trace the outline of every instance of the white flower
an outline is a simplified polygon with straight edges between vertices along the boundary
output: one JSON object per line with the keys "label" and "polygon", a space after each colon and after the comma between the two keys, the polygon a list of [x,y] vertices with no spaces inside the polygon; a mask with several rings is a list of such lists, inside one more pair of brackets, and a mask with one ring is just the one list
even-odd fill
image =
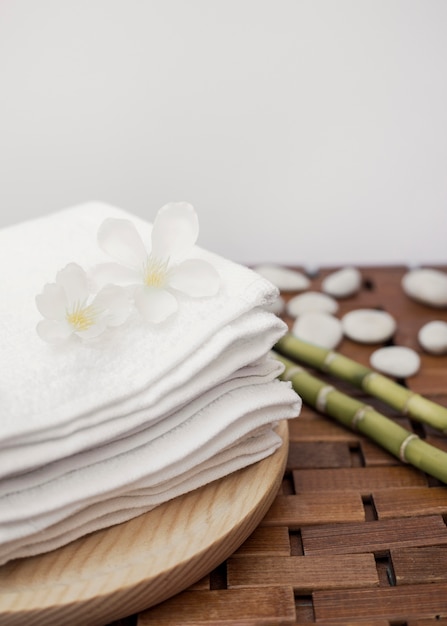
{"label": "white flower", "polygon": [[89,339],[99,335],[110,326],[118,326],[126,320],[130,312],[130,300],[127,292],[123,288],[112,285],[106,285],[94,298],[89,292],[87,274],[78,264],[71,263],[57,273],[55,283],[47,283],[44,287],[43,292],[36,297],[36,306],[45,319],[39,322],[36,329],[40,337],[46,341],[53,343],[66,340],[74,334],[84,339]]}
{"label": "white flower", "polygon": [[220,278],[214,267],[206,261],[199,259],[187,258],[197,240],[199,229],[197,213],[189,203],[168,203],[158,211],[153,226],[151,237],[151,250],[147,251],[141,238],[132,222],[122,219],[107,218],[98,231],[98,243],[103,250],[121,264],[107,264],[102,266],[97,276],[105,269],[109,279],[113,276],[113,281],[133,286],[135,304],[143,318],[150,322],[157,323],[162,322],[178,310],[177,291],[192,297],[208,297],[216,294],[220,285]]}

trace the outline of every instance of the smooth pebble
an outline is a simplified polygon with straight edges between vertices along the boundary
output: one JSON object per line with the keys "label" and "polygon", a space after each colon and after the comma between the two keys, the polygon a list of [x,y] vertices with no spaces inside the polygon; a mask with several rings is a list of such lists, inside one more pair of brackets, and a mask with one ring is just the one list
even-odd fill
{"label": "smooth pebble", "polygon": [[420,358],[417,352],[409,348],[401,346],[391,346],[381,348],[373,352],[370,357],[370,363],[373,368],[387,375],[399,378],[406,378],[414,375],[420,369]]}
{"label": "smooth pebble", "polygon": [[323,312],[331,314],[335,314],[338,310],[338,304],[335,299],[325,294],[318,292],[309,291],[293,297],[289,300],[286,306],[287,313],[292,317],[297,317],[303,313],[312,312]]}
{"label": "smooth pebble", "polygon": [[285,303],[284,299],[280,296],[278,296],[274,301],[264,307],[267,310],[275,314],[276,315],[281,315],[285,310]]}
{"label": "smooth pebble", "polygon": [[336,298],[342,298],[347,297],[356,293],[359,291],[362,283],[362,277],[360,271],[353,267],[346,267],[327,276],[322,282],[322,290],[327,294]]}
{"label": "smooth pebble", "polygon": [[388,313],[384,311],[373,309],[356,309],[344,315],[341,321],[344,334],[352,340],[362,343],[380,343],[390,338],[396,330],[396,323],[393,317]]}
{"label": "smooth pebble", "polygon": [[424,268],[420,269],[415,269],[408,272],[402,277],[402,287],[405,293],[410,297],[425,304],[435,307],[447,307],[447,273],[435,269]]}
{"label": "smooth pebble", "polygon": [[438,355],[447,354],[447,322],[439,320],[429,322],[420,328],[418,335],[418,340],[422,348],[427,352]]}
{"label": "smooth pebble", "polygon": [[309,312],[301,315],[296,319],[291,331],[293,335],[303,340],[316,345],[330,349],[334,348],[340,343],[343,334],[340,320],[327,313],[317,312]]}
{"label": "smooth pebble", "polygon": [[277,265],[264,264],[256,266],[252,269],[275,285],[276,287],[282,291],[302,291],[306,289],[310,286],[310,281],[303,273]]}

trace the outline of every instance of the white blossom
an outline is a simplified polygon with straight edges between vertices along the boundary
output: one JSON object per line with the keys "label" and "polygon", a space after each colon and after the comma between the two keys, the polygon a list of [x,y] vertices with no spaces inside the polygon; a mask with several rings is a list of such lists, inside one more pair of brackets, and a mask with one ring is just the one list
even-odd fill
{"label": "white blossom", "polygon": [[177,296],[179,292],[194,298],[214,296],[220,288],[220,278],[215,268],[205,260],[189,257],[197,240],[199,231],[198,217],[193,207],[186,202],[167,204],[159,210],[154,222],[151,235],[151,247],[147,249],[133,223],[128,220],[111,218],[105,219],[98,232],[98,242],[101,248],[119,263],[103,264],[99,273],[104,272],[108,280],[132,287],[136,307],[145,320],[154,323],[160,323],[177,312],[178,306]]}
{"label": "white blossom", "polygon": [[114,285],[106,285],[95,296],[90,293],[86,272],[77,263],[69,263],[66,267],[58,272],[54,283],[47,283],[44,287],[43,292],[36,297],[37,308],[44,318],[38,324],[36,329],[40,337],[46,341],[52,343],[63,341],[74,335],[78,336],[83,339],[90,339],[98,336],[109,327],[117,326],[125,322],[131,310],[131,303],[127,291],[121,287]]}

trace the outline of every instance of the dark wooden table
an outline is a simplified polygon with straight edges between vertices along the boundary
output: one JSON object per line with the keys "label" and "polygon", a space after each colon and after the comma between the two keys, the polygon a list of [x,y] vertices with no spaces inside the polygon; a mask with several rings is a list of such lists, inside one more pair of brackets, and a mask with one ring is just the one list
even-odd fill
{"label": "dark wooden table", "polygon": [[[437,480],[398,461],[366,438],[343,427],[304,406],[301,415],[290,423],[290,447],[287,467],[280,492],[263,521],[248,540],[224,563],[189,589],[153,608],[115,624],[161,625],[262,624],[331,624],[381,626],[435,626],[447,623],[447,488]],[[362,268],[363,286],[358,295],[341,301],[338,316],[355,308],[369,307],[386,310],[397,319],[398,329],[391,343],[415,348],[421,354],[421,370],[415,376],[399,382],[447,407],[447,356],[431,356],[422,352],[417,341],[417,332],[424,323],[437,319],[447,320],[447,310],[437,310],[409,300],[402,291],[400,281],[405,268],[379,268]],[[381,403],[367,398],[368,402],[377,404],[381,411],[440,448],[447,450],[447,436],[396,414]],[[367,365],[371,352],[377,348],[343,340],[338,351]],[[359,397],[362,393],[343,382],[330,381],[346,392]],[[322,271],[313,279],[312,289],[318,290],[327,271]]]}

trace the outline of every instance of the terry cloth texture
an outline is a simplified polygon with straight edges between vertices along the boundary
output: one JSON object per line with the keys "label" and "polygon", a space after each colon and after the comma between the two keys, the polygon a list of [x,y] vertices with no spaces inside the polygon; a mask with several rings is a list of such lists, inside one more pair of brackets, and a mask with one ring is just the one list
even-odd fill
{"label": "terry cloth texture", "polygon": [[179,313],[160,325],[151,325],[133,314],[126,324],[93,340],[54,346],[41,341],[35,329],[41,317],[35,305],[35,297],[66,263],[75,262],[87,269],[108,260],[96,244],[97,229],[106,217],[131,219],[144,240],[150,240],[151,225],[117,208],[93,202],[0,230],[0,340],[2,347],[0,375],[0,562],[53,549],[89,532],[131,519],[174,497],[266,457],[282,443],[274,431],[277,421],[297,416],[301,402],[289,384],[275,380],[282,367],[268,353],[287,327],[265,308],[278,294],[271,284],[252,271],[195,246],[194,257],[209,260],[220,274],[221,286],[217,296],[197,299],[179,296]]}

